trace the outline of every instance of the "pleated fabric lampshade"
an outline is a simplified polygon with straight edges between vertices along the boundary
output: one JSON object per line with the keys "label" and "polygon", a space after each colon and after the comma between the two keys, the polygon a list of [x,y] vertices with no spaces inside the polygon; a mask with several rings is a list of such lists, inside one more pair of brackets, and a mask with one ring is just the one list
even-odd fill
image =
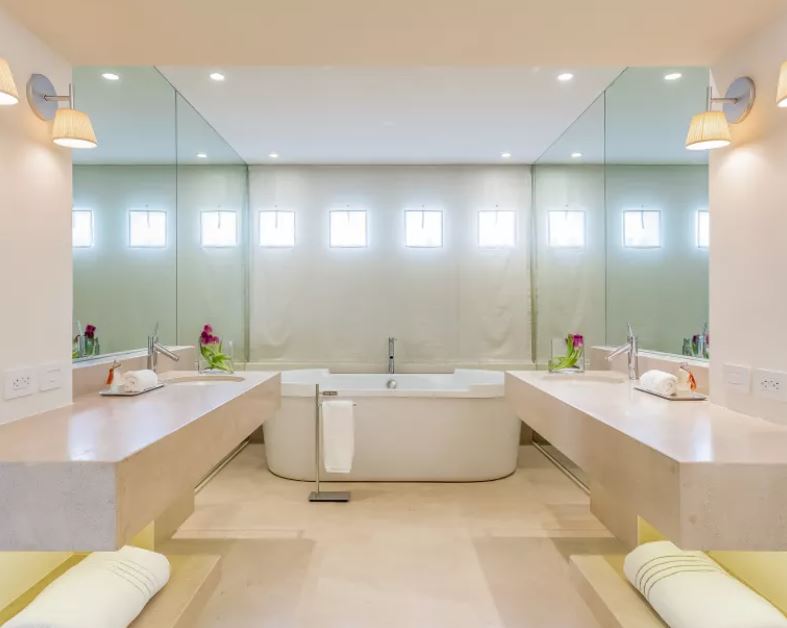
{"label": "pleated fabric lampshade", "polygon": [[52,141],[58,145],[71,148],[95,148],[98,144],[89,116],[83,112],[68,108],[62,108],[57,110],[52,129]]}
{"label": "pleated fabric lampshade", "polygon": [[724,113],[719,111],[707,111],[693,116],[686,139],[686,148],[690,150],[709,150],[726,146],[730,144],[732,140],[728,122]]}
{"label": "pleated fabric lampshade", "polygon": [[19,100],[18,93],[10,68],[6,60],[0,57],[0,105],[12,105],[17,104]]}
{"label": "pleated fabric lampshade", "polygon": [[787,108],[787,61],[785,61],[781,67],[780,75],[777,92],[777,105],[781,108]]}

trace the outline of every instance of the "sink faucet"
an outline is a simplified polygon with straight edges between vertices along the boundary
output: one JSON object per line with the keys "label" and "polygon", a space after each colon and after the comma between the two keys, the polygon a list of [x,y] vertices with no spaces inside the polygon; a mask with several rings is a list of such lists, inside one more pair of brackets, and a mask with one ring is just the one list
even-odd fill
{"label": "sink faucet", "polygon": [[174,361],[179,361],[180,357],[159,343],[158,330],[160,324],[156,323],[153,334],[148,336],[147,355],[147,369],[157,372],[158,358],[159,353],[163,354]]}
{"label": "sink faucet", "polygon": [[395,347],[396,337],[388,337],[388,374],[395,374]]}
{"label": "sink faucet", "polygon": [[628,375],[630,380],[636,380],[639,378],[638,355],[638,339],[634,334],[630,323],[628,323],[628,330],[627,343],[614,350],[611,354],[607,356],[607,360],[611,361],[620,354],[627,353],[628,359]]}

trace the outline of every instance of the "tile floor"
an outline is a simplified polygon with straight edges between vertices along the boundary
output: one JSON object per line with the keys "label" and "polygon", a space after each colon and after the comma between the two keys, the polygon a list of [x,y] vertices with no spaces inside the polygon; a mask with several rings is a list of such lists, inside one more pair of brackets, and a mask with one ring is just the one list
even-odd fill
{"label": "tile floor", "polygon": [[350,504],[311,504],[306,500],[312,485],[277,478],[266,470],[263,445],[250,445],[198,494],[196,511],[160,550],[175,553],[213,553],[223,555],[221,582],[201,613],[198,627],[247,628],[595,628],[599,626],[569,581],[567,558],[570,554],[615,551],[620,546],[589,512],[587,496],[531,446],[522,448],[517,473],[496,482],[456,484],[414,483],[357,483],[329,486],[353,491]]}

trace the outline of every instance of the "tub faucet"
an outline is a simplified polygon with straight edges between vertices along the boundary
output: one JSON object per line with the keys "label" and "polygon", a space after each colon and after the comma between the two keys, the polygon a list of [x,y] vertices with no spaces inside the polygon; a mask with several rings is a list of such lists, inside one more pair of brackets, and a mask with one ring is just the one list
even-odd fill
{"label": "tub faucet", "polygon": [[630,380],[635,380],[639,379],[638,357],[638,338],[634,335],[631,324],[628,323],[627,343],[619,347],[607,356],[607,360],[611,361],[620,354],[627,353],[628,359],[628,375]]}
{"label": "tub faucet", "polygon": [[395,349],[396,337],[388,337],[388,374],[395,374]]}
{"label": "tub faucet", "polygon": [[159,353],[163,354],[174,361],[179,361],[180,357],[159,343],[158,331],[159,325],[157,323],[154,329],[153,335],[148,336],[147,353],[147,369],[157,372],[158,358]]}

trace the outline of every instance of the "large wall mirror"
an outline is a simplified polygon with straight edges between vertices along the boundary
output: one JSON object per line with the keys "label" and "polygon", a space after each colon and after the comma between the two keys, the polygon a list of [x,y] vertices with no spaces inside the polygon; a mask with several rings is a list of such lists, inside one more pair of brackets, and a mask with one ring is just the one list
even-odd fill
{"label": "large wall mirror", "polygon": [[587,344],[615,345],[624,343],[629,322],[645,350],[707,357],[709,212],[707,153],[687,151],[683,143],[691,115],[704,107],[709,75],[707,68],[630,68],[624,71],[550,148],[534,166],[534,203],[536,251],[535,291],[539,364],[548,360],[550,340],[573,330],[585,332]]}
{"label": "large wall mirror", "polygon": [[73,180],[73,241],[74,275],[73,358],[82,359],[146,347],[147,337],[157,328],[161,343],[195,345],[203,324],[210,323],[232,342],[239,358],[245,351],[245,285],[247,242],[247,165],[155,67],[98,68],[82,67],[74,70],[74,85],[79,105],[90,112],[100,146],[90,151],[74,151]]}

